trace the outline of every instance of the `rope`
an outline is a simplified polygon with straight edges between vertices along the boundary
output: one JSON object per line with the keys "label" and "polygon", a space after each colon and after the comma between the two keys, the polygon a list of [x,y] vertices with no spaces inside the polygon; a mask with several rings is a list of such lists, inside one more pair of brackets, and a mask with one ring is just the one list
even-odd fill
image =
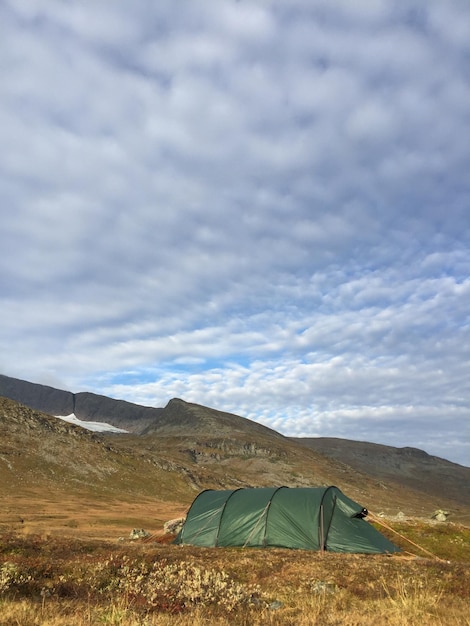
{"label": "rope", "polygon": [[441,562],[446,562],[445,560],[439,557],[425,548],[414,542],[397,531],[382,521],[380,518],[369,511],[369,516],[372,520],[381,525],[388,530],[394,533],[420,550],[426,553],[431,556],[435,559]]}

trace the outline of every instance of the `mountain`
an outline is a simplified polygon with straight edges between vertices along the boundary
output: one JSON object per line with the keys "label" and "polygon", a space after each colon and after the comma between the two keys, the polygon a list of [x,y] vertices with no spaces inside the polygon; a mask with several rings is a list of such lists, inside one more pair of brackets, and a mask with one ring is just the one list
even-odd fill
{"label": "mountain", "polygon": [[10,496],[16,501],[19,494],[35,494],[35,499],[50,499],[53,493],[58,500],[72,496],[96,504],[118,500],[122,503],[141,502],[153,497],[161,502],[172,501],[187,506],[198,492],[206,488],[229,489],[247,486],[304,486],[336,484],[357,501],[367,503],[371,509],[381,508],[390,513],[398,512],[397,507],[420,513],[439,504],[412,492],[404,491],[396,486],[386,488],[373,478],[342,463],[331,459],[254,422],[233,415],[236,426],[231,433],[228,426],[232,414],[221,413],[221,427],[217,427],[217,411],[175,399],[167,405],[169,416],[177,416],[172,425],[158,423],[145,434],[94,433],[6,398],[0,397],[0,497]]}
{"label": "mountain", "polygon": [[80,420],[86,421],[110,423],[115,427],[138,433],[143,430],[157,419],[162,409],[142,406],[87,392],[76,393],[60,390],[47,386],[5,376],[0,374],[0,395],[19,402],[25,405],[51,415],[62,416],[73,414]]}
{"label": "mountain", "polygon": [[[436,508],[450,509],[455,520],[466,520],[470,514],[469,494],[470,470],[415,450],[399,449],[371,444],[338,440],[289,438],[244,417],[173,398],[164,408],[145,407],[89,393],[74,394],[4,376],[0,376],[0,437],[0,496],[10,496],[11,507],[18,508],[18,493],[33,493],[44,504],[44,493],[56,493],[57,508],[63,498],[74,497],[76,502],[92,503],[88,511],[115,510],[116,519],[133,519],[129,511],[136,515],[140,507],[162,519],[176,514],[189,505],[197,492],[209,488],[227,489],[245,486],[306,486],[335,484],[345,493],[372,511],[394,516],[401,511],[408,515],[429,517]],[[105,422],[130,431],[124,434],[105,432],[97,434],[50,416],[48,412],[61,416],[73,413],[83,421]]]}
{"label": "mountain", "polygon": [[336,438],[312,438],[294,439],[299,442],[331,459],[340,461],[359,471],[372,475],[386,483],[395,483],[415,489],[432,496],[438,495],[442,499],[452,498],[470,504],[470,468],[462,466],[429,454],[421,450],[410,447],[399,448],[373,443],[347,440]]}

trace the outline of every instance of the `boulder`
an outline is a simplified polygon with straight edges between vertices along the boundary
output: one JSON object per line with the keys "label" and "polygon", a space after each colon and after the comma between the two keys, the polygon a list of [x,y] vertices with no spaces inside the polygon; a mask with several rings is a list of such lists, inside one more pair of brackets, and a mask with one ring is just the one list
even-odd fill
{"label": "boulder", "polygon": [[450,514],[448,511],[445,511],[441,509],[437,510],[432,514],[431,519],[433,519],[439,522],[445,522]]}
{"label": "boulder", "polygon": [[181,517],[165,522],[164,527],[164,532],[167,534],[172,534],[177,535],[182,528],[186,519],[185,517]]}
{"label": "boulder", "polygon": [[150,533],[149,533],[143,529],[133,529],[130,533],[129,537],[131,540],[135,540],[148,537],[150,536]]}

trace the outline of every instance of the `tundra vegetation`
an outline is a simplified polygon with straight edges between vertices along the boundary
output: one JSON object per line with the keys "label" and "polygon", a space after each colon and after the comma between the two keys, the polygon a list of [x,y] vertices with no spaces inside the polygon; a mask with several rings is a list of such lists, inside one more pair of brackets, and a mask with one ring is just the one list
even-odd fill
{"label": "tundra vegetation", "polygon": [[[291,625],[394,626],[433,624],[445,626],[470,625],[470,527],[451,523],[439,524],[415,520],[393,522],[385,533],[404,550],[398,555],[349,555],[278,549],[199,548],[172,545],[162,540],[114,541],[56,535],[32,534],[3,528],[0,533],[0,626],[80,626],[102,624],[130,626],[177,625]],[[418,545],[428,551],[420,553]],[[412,540],[413,546],[400,535]]]}

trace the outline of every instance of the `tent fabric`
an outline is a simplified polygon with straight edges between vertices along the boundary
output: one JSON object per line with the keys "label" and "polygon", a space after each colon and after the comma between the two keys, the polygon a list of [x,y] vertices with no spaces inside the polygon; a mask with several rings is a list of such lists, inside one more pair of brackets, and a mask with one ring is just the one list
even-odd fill
{"label": "tent fabric", "polygon": [[342,493],[336,486],[315,488],[295,488],[281,487],[228,490],[207,490],[200,493],[193,501],[184,524],[174,543],[210,547],[222,546],[255,547],[279,547],[351,553],[392,553],[400,550],[363,518],[365,509]]}

